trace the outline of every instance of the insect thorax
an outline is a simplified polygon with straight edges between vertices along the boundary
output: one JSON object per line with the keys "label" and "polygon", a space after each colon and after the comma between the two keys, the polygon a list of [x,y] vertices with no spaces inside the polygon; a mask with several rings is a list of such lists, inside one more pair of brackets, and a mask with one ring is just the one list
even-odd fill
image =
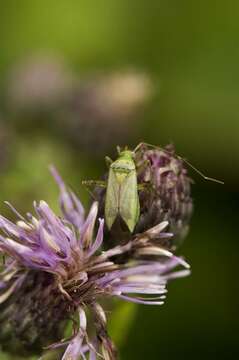
{"label": "insect thorax", "polygon": [[133,160],[119,159],[117,160],[111,164],[110,168],[116,173],[126,173],[124,174],[130,173],[130,172],[135,170],[135,164]]}
{"label": "insect thorax", "polygon": [[124,179],[133,171],[135,171],[135,165],[134,161],[132,157],[132,152],[128,151],[123,151],[120,155],[118,159],[112,163],[110,167],[113,171],[116,177],[119,182],[123,182]]}

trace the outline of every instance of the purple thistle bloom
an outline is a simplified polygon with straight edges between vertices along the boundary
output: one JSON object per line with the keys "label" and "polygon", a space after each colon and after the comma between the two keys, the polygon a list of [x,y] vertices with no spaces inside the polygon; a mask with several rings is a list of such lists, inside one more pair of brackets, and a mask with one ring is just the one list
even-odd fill
{"label": "purple thistle bloom", "polygon": [[[189,275],[189,265],[182,259],[177,257],[157,244],[157,239],[173,236],[164,231],[168,225],[167,221],[162,222],[144,233],[136,235],[126,244],[102,251],[104,219],[97,219],[98,203],[93,203],[87,217],[85,217],[84,209],[76,195],[67,188],[55,169],[51,168],[52,173],[60,188],[60,202],[62,217],[57,216],[45,202],[34,203],[35,215],[28,214],[25,218],[12,208],[18,217],[18,221],[14,223],[0,215],[0,227],[2,231],[0,238],[0,250],[7,258],[0,274],[0,323],[6,321],[10,324],[11,338],[7,337],[6,330],[0,329],[0,340],[8,351],[13,341],[13,335],[20,340],[22,348],[35,351],[44,347],[56,348],[60,346],[66,347],[62,360],[85,359],[86,353],[93,360],[100,356],[107,360],[116,358],[116,348],[107,333],[105,312],[98,302],[106,297],[115,297],[135,303],[151,305],[162,305],[165,298],[167,281],[171,279]],[[92,337],[87,336],[87,321],[86,310],[91,312],[95,330]],[[65,324],[70,318],[73,322],[71,339],[62,340]],[[115,259],[127,253],[125,262],[118,263]],[[174,271],[180,265],[183,269]]]}

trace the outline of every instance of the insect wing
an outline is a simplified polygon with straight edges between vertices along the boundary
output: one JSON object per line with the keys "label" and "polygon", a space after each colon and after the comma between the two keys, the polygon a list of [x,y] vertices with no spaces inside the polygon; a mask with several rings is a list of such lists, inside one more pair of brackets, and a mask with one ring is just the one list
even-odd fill
{"label": "insect wing", "polygon": [[105,208],[105,218],[108,229],[109,228],[110,230],[119,212],[119,203],[120,185],[118,182],[113,170],[111,169],[110,168],[109,173],[109,174],[106,193]]}
{"label": "insect wing", "polygon": [[127,225],[130,231],[133,232],[134,229],[139,217],[139,212],[140,208],[139,205],[139,201],[137,185],[137,180],[136,171],[131,171],[125,179],[121,186],[119,205],[119,211],[120,215]]}

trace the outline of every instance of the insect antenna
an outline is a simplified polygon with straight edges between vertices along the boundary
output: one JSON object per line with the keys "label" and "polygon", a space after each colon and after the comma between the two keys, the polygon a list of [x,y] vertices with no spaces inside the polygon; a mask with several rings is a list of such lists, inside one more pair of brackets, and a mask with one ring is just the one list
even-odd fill
{"label": "insect antenna", "polygon": [[210,181],[218,183],[224,185],[224,181],[219,180],[211,177],[209,177],[205,175],[198,169],[194,166],[186,159],[181,157],[182,156],[176,155],[178,159],[182,160],[185,163],[190,167],[203,178],[208,181]]}
{"label": "insect antenna", "polygon": [[[223,185],[224,183],[225,182],[205,175],[188,161],[188,160],[184,158],[179,155],[175,154],[175,155],[178,159],[182,161],[190,167],[203,178],[208,181],[210,181],[218,183]],[[134,150],[134,152],[138,151],[142,146],[147,146],[153,148],[158,149],[172,155],[173,154],[169,151],[165,149],[158,146],[153,145],[148,143],[142,142],[138,144]]]}

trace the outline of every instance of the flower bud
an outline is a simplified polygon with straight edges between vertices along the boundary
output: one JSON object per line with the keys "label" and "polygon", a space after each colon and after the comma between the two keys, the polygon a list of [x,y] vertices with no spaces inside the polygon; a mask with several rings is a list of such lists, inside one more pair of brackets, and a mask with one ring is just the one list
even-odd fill
{"label": "flower bud", "polygon": [[143,189],[139,191],[140,205],[140,217],[135,229],[135,233],[141,233],[163,221],[168,221],[169,225],[167,231],[174,234],[175,237],[167,238],[164,245],[171,249],[175,249],[187,235],[193,207],[191,195],[191,185],[192,181],[188,176],[187,172],[182,159],[178,158],[172,145],[167,145],[164,150],[156,149],[150,149],[146,146],[142,147],[137,153],[136,158],[136,165],[138,169],[138,183],[141,184]]}

